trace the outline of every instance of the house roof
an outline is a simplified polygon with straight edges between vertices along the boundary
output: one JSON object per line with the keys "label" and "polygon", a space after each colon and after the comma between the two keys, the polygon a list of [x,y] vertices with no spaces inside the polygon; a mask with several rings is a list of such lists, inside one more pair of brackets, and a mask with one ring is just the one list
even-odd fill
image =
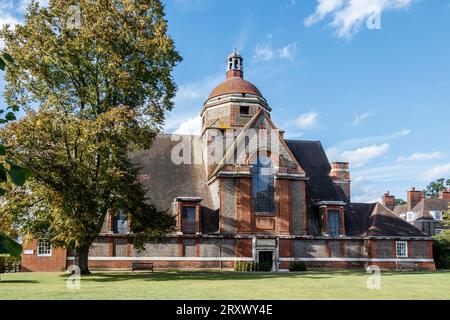
{"label": "house roof", "polygon": [[396,214],[380,203],[377,203],[374,208],[370,216],[370,224],[364,236],[390,236],[413,237],[425,237],[427,236],[418,229],[409,223],[398,217]]}
{"label": "house roof", "polygon": [[418,214],[417,215],[416,220],[434,220],[433,216],[430,213],[430,211],[445,211],[448,209],[449,205],[450,202],[447,200],[431,198],[423,198],[413,209],[412,211]]}
{"label": "house roof", "polygon": [[322,201],[341,201],[345,202],[346,198],[342,190],[335,184],[333,182],[329,175],[331,168],[328,159],[320,141],[287,140],[286,143],[299,164],[306,174],[309,179],[307,183],[307,197],[310,204]]}

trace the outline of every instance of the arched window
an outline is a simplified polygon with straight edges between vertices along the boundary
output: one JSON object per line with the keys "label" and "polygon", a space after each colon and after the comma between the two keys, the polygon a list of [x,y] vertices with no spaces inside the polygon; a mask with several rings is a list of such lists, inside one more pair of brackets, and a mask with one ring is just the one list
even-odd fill
{"label": "arched window", "polygon": [[253,165],[253,206],[254,212],[261,213],[271,213],[275,212],[275,187],[273,171],[274,171],[274,167],[272,161],[269,157],[263,156],[258,156],[256,160]]}

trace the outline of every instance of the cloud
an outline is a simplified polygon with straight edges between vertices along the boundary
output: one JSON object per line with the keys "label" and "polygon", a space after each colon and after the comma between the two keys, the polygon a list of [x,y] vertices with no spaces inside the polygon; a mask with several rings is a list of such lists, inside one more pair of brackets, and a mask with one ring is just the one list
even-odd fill
{"label": "cloud", "polygon": [[175,99],[175,105],[185,104],[187,102],[191,102],[196,100],[200,100],[205,101],[213,89],[224,80],[224,76],[222,72],[220,75],[208,76],[198,81],[186,83],[180,85]]}
{"label": "cloud", "polygon": [[285,4],[284,5],[283,4],[281,8],[283,11],[286,10],[290,9],[296,6],[297,4],[296,0],[287,0]]}
{"label": "cloud", "polygon": [[318,123],[319,113],[315,112],[311,112],[300,115],[296,120],[296,126],[302,129],[310,129],[314,128],[318,126]]}
{"label": "cloud", "polygon": [[432,181],[443,177],[447,177],[450,176],[450,163],[442,165],[441,165],[425,171],[422,177],[423,182],[424,181]]}
{"label": "cloud", "polygon": [[334,147],[338,150],[345,150],[357,148],[363,146],[378,144],[386,143],[386,142],[407,136],[412,132],[410,129],[402,129],[404,130],[394,132],[389,134],[359,138],[355,138],[342,141]]}
{"label": "cloud", "polygon": [[367,21],[376,15],[380,15],[386,11],[403,9],[408,7],[412,2],[412,0],[317,0],[317,5],[315,13],[307,17],[304,21],[304,23],[307,27],[322,21],[326,17],[330,15],[333,16],[330,26],[334,28],[337,38],[350,38],[361,29],[361,28]]}
{"label": "cloud", "polygon": [[375,115],[371,113],[362,113],[355,118],[353,122],[353,126],[357,126],[361,124],[361,122],[362,122],[368,119],[373,116]]}
{"label": "cloud", "polygon": [[274,48],[272,42],[272,37],[273,36],[269,35],[266,41],[257,44],[255,48],[255,52],[253,56],[253,62],[265,62],[275,60],[287,60],[294,61],[297,50],[297,43],[291,43],[281,47],[282,48]]}
{"label": "cloud", "polygon": [[173,132],[174,134],[187,135],[199,135],[201,131],[201,117],[199,116],[195,116],[197,117],[193,117],[183,120],[179,125]]}
{"label": "cloud", "polygon": [[397,158],[397,162],[407,162],[422,161],[426,161],[438,159],[445,157],[445,153],[441,152],[434,152],[430,153],[416,153],[412,154],[409,156],[401,156]]}
{"label": "cloud", "polygon": [[364,165],[371,160],[386,154],[390,147],[386,142],[385,144],[362,147],[353,150],[349,150],[342,152],[340,152],[335,148],[328,149],[327,154],[331,161],[343,161],[348,162],[354,167],[360,167]]}

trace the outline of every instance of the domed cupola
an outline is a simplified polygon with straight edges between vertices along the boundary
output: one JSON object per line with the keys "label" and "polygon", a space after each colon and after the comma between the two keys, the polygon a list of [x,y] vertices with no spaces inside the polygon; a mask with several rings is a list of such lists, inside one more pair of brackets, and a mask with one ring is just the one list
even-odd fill
{"label": "domed cupola", "polygon": [[216,128],[221,129],[236,128],[245,126],[248,121],[262,109],[269,114],[271,110],[265,99],[257,87],[244,79],[244,58],[234,49],[232,53],[228,55],[226,62],[226,80],[213,89],[204,105],[201,113],[203,131],[209,128]]}

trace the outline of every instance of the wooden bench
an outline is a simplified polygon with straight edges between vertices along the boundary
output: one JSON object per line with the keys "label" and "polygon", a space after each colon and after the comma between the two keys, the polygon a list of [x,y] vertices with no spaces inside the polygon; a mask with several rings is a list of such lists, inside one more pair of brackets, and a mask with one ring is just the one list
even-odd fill
{"label": "wooden bench", "polygon": [[418,271],[419,269],[417,264],[409,262],[399,262],[397,265],[397,270],[402,271]]}
{"label": "wooden bench", "polygon": [[133,262],[132,265],[132,272],[133,274],[135,270],[151,270],[151,272],[154,272],[154,268],[153,263],[149,263]]}

